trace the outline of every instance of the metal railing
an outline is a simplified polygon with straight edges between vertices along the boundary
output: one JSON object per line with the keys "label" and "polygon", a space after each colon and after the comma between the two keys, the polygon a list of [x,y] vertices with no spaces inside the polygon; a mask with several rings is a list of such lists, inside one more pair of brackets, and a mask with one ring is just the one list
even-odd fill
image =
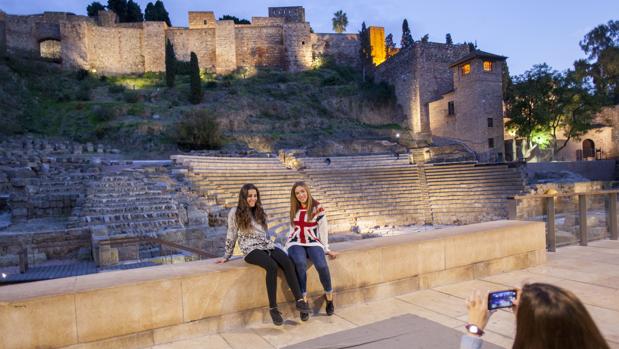
{"label": "metal railing", "polygon": [[135,236],[133,237],[129,237],[117,238],[106,240],[100,241],[99,244],[102,245],[114,246],[116,245],[148,243],[161,245],[178,250],[192,253],[203,259],[215,258],[216,256],[205,251],[198,249],[186,246],[169,241],[158,238],[153,237],[141,236]]}
{"label": "metal railing", "polygon": [[558,198],[574,197],[578,197],[578,211],[579,225],[578,238],[580,246],[585,246],[589,243],[589,238],[587,214],[588,207],[587,203],[589,198],[599,196],[604,196],[608,199],[607,212],[607,217],[608,237],[612,240],[618,240],[617,199],[617,194],[619,190],[602,190],[597,191],[578,193],[525,195],[512,197],[516,200],[541,199],[545,202],[545,214],[547,218],[546,224],[547,242],[547,248],[549,252],[555,252],[557,245],[556,212],[555,203]]}

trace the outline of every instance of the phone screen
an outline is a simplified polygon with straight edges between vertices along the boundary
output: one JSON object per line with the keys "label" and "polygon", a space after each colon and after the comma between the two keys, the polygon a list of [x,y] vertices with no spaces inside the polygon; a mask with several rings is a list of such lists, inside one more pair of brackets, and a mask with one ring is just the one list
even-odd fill
{"label": "phone screen", "polygon": [[488,294],[488,309],[493,310],[501,308],[508,308],[513,306],[513,302],[516,298],[516,290],[505,290],[503,291],[492,292]]}

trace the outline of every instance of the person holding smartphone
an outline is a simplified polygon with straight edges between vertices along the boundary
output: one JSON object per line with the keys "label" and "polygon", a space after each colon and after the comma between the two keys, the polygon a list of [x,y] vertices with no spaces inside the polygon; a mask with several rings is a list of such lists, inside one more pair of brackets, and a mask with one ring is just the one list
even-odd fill
{"label": "person holding smartphone", "polygon": [[[468,312],[467,334],[462,336],[460,349],[479,349],[482,345],[482,337],[490,315],[498,308],[512,308],[516,318],[516,331],[513,349],[539,349],[550,348],[573,349],[609,349],[608,345],[583,304],[573,293],[553,285],[542,283],[525,284],[520,290],[512,290],[493,292],[483,297],[479,291],[475,291],[466,301]],[[507,301],[512,293],[516,295],[512,302]]]}
{"label": "person holding smartphone", "polygon": [[302,294],[293,264],[284,251],[276,247],[273,242],[267,236],[267,216],[263,209],[258,188],[252,184],[244,184],[240,191],[237,207],[231,209],[228,216],[228,227],[225,248],[225,255],[216,263],[226,263],[232,255],[235,244],[238,240],[240,249],[245,256],[244,260],[248,263],[256,265],[266,270],[266,286],[269,303],[269,310],[273,323],[278,326],[283,324],[283,319],[277,306],[276,293],[277,272],[280,267],[283,271],[287,282],[296,300],[296,308],[303,314],[309,314],[309,307]]}
{"label": "person holding smartphone", "polygon": [[[337,254],[329,249],[328,238],[328,224],[324,209],[311,195],[309,187],[305,182],[295,182],[291,190],[290,228],[286,243],[286,247],[290,257],[294,262],[302,293],[306,298],[307,286],[307,276],[306,271],[308,258],[312,261],[319,275],[319,278],[325,292],[326,313],[330,316],[334,314],[333,293],[329,268],[325,255],[336,258]],[[301,314],[301,320],[307,321],[308,315]]]}

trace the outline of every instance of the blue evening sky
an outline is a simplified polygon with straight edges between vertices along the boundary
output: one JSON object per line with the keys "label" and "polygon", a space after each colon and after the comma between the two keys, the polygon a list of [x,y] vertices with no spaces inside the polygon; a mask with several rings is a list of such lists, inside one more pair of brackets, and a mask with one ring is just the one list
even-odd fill
{"label": "blue evening sky", "polygon": [[[521,74],[535,64],[545,62],[560,71],[571,67],[574,60],[585,57],[577,44],[589,30],[602,23],[619,19],[619,0],[563,0],[470,1],[362,0],[228,0],[224,1],[186,0],[163,0],[174,26],[187,26],[187,11],[213,10],[217,17],[227,14],[249,19],[253,16],[268,16],[268,6],[305,6],[306,18],[316,32],[332,32],[331,21],[334,12],[340,9],[347,13],[349,21],[347,32],[357,33],[363,21],[368,25],[384,26],[387,33],[393,33],[394,40],[399,46],[402,20],[407,17],[415,40],[428,33],[431,41],[444,42],[446,33],[451,33],[454,42],[477,42],[479,49],[507,56],[511,75]],[[0,9],[9,14],[32,14],[47,11],[65,11],[86,15],[85,7],[92,1],[76,0],[0,0]],[[137,0],[143,11],[149,0]],[[100,0],[103,5],[107,4],[107,0]]]}

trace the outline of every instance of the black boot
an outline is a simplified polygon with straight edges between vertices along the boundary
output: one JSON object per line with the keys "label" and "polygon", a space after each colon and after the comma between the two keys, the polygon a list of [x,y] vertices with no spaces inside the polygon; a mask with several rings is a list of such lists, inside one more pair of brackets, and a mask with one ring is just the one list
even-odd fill
{"label": "black boot", "polygon": [[301,299],[296,301],[296,309],[300,311],[301,314],[309,314],[310,312],[309,306],[307,302],[305,300]]}
{"label": "black boot", "polygon": [[270,315],[274,324],[277,326],[281,326],[282,325],[284,321],[277,307],[273,308],[271,308],[269,309]]}
{"label": "black boot", "polygon": [[328,316],[330,316],[334,314],[334,307],[333,300],[328,300],[325,294],[326,312]]}

